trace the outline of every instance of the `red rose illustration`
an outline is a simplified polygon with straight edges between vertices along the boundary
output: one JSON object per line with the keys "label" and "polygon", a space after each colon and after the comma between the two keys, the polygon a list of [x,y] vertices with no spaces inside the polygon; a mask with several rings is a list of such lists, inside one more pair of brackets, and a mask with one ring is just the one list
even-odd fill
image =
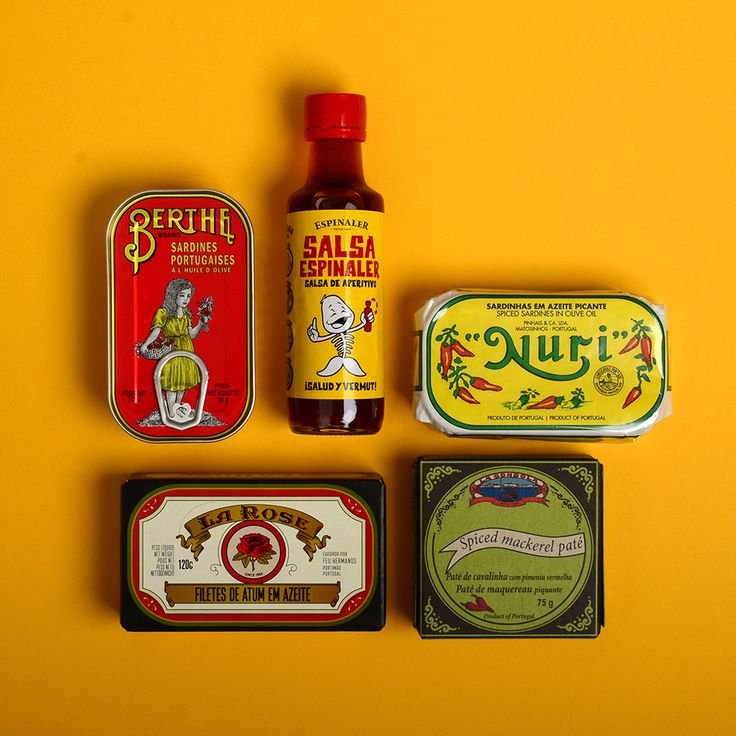
{"label": "red rose illustration", "polygon": [[236,561],[242,561],[245,568],[250,564],[254,571],[256,562],[260,564],[268,564],[271,557],[275,554],[270,541],[265,535],[258,533],[250,533],[241,537],[236,548],[238,552],[232,559]]}
{"label": "red rose illustration", "polygon": [[238,552],[251,557],[260,557],[267,552],[271,551],[272,547],[270,541],[265,535],[258,533],[252,533],[242,536],[237,546]]}

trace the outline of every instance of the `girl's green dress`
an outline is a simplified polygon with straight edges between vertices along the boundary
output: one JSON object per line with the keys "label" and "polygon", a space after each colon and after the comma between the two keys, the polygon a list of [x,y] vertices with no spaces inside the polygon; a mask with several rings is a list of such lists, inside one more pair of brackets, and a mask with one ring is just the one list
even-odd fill
{"label": "girl's green dress", "polygon": [[[201,378],[199,369],[194,361],[184,357],[177,357],[168,361],[161,372],[161,387],[168,391],[180,391],[189,389],[199,385]],[[186,313],[180,318],[171,316],[166,308],[162,307],[155,312],[151,328],[157,328],[162,330],[165,337],[174,338],[176,351],[182,351],[195,352],[192,340],[189,334],[189,330],[191,326],[191,316]]]}

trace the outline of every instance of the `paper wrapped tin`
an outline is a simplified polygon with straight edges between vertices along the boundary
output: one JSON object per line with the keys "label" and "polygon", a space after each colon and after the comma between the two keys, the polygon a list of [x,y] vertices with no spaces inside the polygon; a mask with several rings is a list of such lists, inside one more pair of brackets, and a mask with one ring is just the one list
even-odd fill
{"label": "paper wrapped tin", "polygon": [[109,402],[115,419],[132,436],[152,442],[215,441],[233,434],[247,419],[254,404],[253,305],[253,231],[246,212],[231,198],[216,191],[151,191],[135,195],[121,205],[111,219],[108,229],[109,327]]}
{"label": "paper wrapped tin", "polygon": [[263,630],[272,629],[379,630],[385,622],[384,564],[384,483],[378,475],[308,477],[174,477],[143,476],[129,480],[122,488],[122,626],[130,631],[167,630]]}
{"label": "paper wrapped tin", "polygon": [[429,300],[416,316],[418,350],[414,397],[415,417],[450,435],[580,438],[637,437],[671,412],[665,309],[639,297],[621,293],[576,293],[552,294],[452,291]]}
{"label": "paper wrapped tin", "polygon": [[590,457],[535,459],[511,458],[420,458],[416,464],[418,503],[418,544],[419,570],[416,591],[416,625],[423,638],[476,637],[597,637],[603,624],[602,466]]}

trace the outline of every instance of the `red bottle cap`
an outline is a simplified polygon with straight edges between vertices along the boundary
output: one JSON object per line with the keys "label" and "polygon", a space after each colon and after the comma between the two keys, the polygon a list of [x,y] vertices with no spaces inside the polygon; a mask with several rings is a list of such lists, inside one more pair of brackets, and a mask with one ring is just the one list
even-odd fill
{"label": "red bottle cap", "polygon": [[333,138],[350,139],[365,141],[366,137],[366,102],[364,96],[355,94],[331,93],[309,95],[305,99],[305,138],[309,141],[322,138]]}

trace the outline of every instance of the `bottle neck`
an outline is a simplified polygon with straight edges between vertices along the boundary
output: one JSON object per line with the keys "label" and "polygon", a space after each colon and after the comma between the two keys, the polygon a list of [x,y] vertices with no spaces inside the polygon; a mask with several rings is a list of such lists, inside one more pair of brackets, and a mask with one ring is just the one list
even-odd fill
{"label": "bottle neck", "polygon": [[356,140],[348,139],[325,138],[311,141],[310,150],[307,183],[352,183],[357,182],[364,183],[361,142]]}

